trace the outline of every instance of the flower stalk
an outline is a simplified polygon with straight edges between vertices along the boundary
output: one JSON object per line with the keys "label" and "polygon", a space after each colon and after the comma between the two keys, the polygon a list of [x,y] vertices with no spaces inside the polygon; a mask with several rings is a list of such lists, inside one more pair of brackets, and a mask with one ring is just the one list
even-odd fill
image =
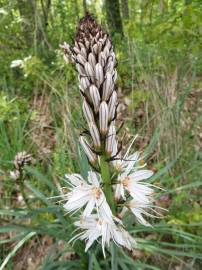
{"label": "flower stalk", "polygon": [[79,141],[92,167],[96,172],[88,171],[88,178],[84,180],[80,174],[65,175],[70,186],[70,192],[62,197],[66,200],[64,207],[68,213],[76,212],[82,208],[83,210],[79,220],[74,223],[77,228],[81,230],[72,240],[80,239],[86,242],[85,252],[89,249],[95,241],[101,238],[102,249],[105,257],[105,246],[109,247],[111,239],[117,245],[125,247],[130,250],[135,247],[136,243],[132,236],[125,229],[123,225],[124,214],[129,211],[135,216],[138,222],[146,226],[150,226],[143,216],[154,217],[154,212],[158,216],[154,206],[152,197],[154,185],[142,181],[151,177],[153,172],[149,170],[141,169],[147,165],[138,163],[142,159],[139,152],[129,154],[133,141],[123,157],[119,150],[116,129],[116,120],[118,100],[117,92],[115,86],[117,77],[116,66],[116,59],[111,40],[109,36],[89,13],[86,16],[80,20],[75,38],[75,42],[73,46],[64,43],[61,47],[64,51],[64,57],[65,61],[74,63],[78,73],[79,87],[83,100],[83,112],[86,123],[86,130],[81,135]]}
{"label": "flower stalk", "polygon": [[16,154],[16,155],[13,162],[14,163],[15,171],[11,171],[10,174],[11,178],[13,178],[19,185],[20,192],[25,203],[28,209],[31,209],[31,206],[28,199],[25,191],[24,180],[24,166],[26,165],[30,165],[32,161],[32,156],[26,152],[24,151]]}
{"label": "flower stalk", "polygon": [[104,155],[103,154],[100,158],[100,163],[101,175],[103,182],[103,190],[105,194],[106,198],[106,199],[108,203],[111,208],[113,214],[116,215],[116,208],[113,194],[112,187],[110,171],[109,163],[106,159],[106,156]]}

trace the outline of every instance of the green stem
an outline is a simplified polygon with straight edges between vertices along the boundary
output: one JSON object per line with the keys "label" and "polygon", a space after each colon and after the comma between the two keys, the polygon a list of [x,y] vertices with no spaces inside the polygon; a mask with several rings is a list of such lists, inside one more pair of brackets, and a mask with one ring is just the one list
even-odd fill
{"label": "green stem", "polygon": [[26,205],[28,209],[31,209],[31,206],[25,192],[24,187],[24,178],[22,172],[20,174],[19,184],[20,192]]}
{"label": "green stem", "polygon": [[106,198],[107,201],[111,209],[113,214],[115,215],[116,213],[116,209],[114,199],[112,188],[110,176],[110,172],[109,165],[108,161],[106,161],[106,157],[103,155],[101,156],[100,157],[100,161],[101,175],[103,182],[104,187],[104,191]]}

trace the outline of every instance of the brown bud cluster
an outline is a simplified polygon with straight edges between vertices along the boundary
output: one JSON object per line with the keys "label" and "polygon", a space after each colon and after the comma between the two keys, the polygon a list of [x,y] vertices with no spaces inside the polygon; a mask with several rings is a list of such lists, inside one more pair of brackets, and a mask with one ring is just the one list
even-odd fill
{"label": "brown bud cluster", "polygon": [[20,176],[22,173],[24,166],[27,165],[31,164],[32,160],[32,156],[26,152],[24,151],[22,152],[18,152],[15,157],[13,163],[14,163],[15,171],[11,171],[10,173],[11,177],[15,180],[17,180],[21,177]]}
{"label": "brown bud cluster", "polygon": [[64,56],[65,60],[70,59],[75,65],[78,73],[79,87],[83,97],[83,112],[86,120],[91,141],[90,143],[82,137],[80,141],[89,160],[92,164],[96,162],[98,154],[101,152],[109,155],[116,154],[113,145],[114,145],[117,152],[116,132],[115,125],[117,102],[117,93],[115,89],[115,84],[117,77],[117,72],[115,68],[116,64],[116,58],[113,49],[112,42],[107,33],[103,31],[101,27],[89,13],[84,18],[80,20],[75,38],[75,43],[72,47],[65,43],[61,46],[64,51]]}

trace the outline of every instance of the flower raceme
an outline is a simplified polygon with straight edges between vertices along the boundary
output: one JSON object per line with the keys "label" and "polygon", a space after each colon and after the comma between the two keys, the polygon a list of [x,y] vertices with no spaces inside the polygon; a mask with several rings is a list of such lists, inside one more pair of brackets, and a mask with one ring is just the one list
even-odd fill
{"label": "flower raceme", "polygon": [[115,68],[116,64],[116,60],[111,41],[107,33],[104,32],[101,27],[89,13],[80,21],[77,31],[74,45],[71,46],[65,43],[61,46],[64,51],[64,59],[68,62],[69,60],[75,64],[78,73],[79,87],[83,100],[83,112],[87,125],[87,131],[81,133],[79,141],[88,159],[93,171],[86,172],[88,176],[86,180],[80,174],[66,174],[66,181],[70,188],[68,193],[61,196],[65,199],[64,209],[70,214],[80,213],[80,219],[74,223],[80,232],[69,241],[80,239],[86,241],[86,251],[90,248],[95,241],[100,241],[104,255],[105,257],[105,249],[112,240],[117,246],[122,246],[130,250],[136,245],[134,238],[128,233],[123,223],[123,219],[126,212],[133,214],[138,222],[146,226],[151,225],[146,221],[145,216],[150,217],[159,217],[158,212],[154,209],[159,207],[155,206],[153,195],[155,186],[146,182],[153,174],[153,172],[144,168],[147,164],[141,162],[142,158],[139,151],[130,155],[131,148],[137,136],[133,140],[124,156],[122,156],[119,150],[116,129],[116,112],[118,101],[117,93],[115,87],[117,73]]}
{"label": "flower raceme", "polygon": [[113,153],[103,151],[106,147],[108,139],[107,135],[109,131],[110,124],[116,119],[116,108],[118,103],[116,90],[115,89],[115,85],[117,74],[115,67],[116,65],[116,60],[111,41],[107,33],[104,32],[91,15],[87,14],[80,22],[77,31],[75,39],[75,43],[72,47],[66,43],[61,46],[64,51],[64,58],[66,61],[70,60],[75,64],[78,74],[79,88],[83,98],[83,111],[84,117],[87,123],[88,135],[89,141],[85,138],[85,145],[82,140],[81,145],[88,158],[89,162],[94,165],[98,162],[97,166],[99,166],[99,158],[95,158],[95,156]]}

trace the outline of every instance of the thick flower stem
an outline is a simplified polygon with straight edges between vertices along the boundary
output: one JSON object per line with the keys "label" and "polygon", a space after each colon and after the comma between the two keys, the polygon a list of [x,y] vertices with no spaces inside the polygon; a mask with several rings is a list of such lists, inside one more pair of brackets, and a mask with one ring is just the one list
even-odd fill
{"label": "thick flower stem", "polygon": [[104,187],[104,191],[106,198],[107,201],[111,209],[113,214],[115,215],[116,214],[116,210],[114,198],[112,188],[111,182],[110,175],[109,163],[106,161],[106,157],[103,155],[101,156],[100,157],[100,162],[101,174],[103,182]]}

